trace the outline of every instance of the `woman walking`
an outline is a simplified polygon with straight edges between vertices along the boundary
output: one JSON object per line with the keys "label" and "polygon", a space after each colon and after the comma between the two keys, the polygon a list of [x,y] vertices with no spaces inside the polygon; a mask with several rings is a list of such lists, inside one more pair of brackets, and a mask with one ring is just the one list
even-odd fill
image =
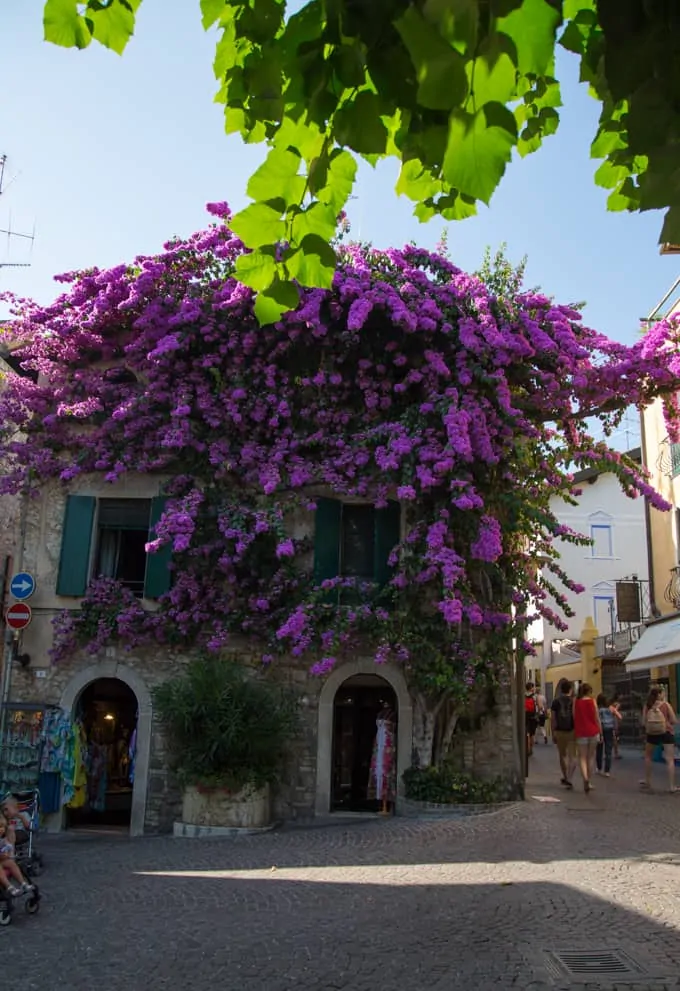
{"label": "woman walking", "polygon": [[602,732],[602,736],[596,747],[596,765],[598,774],[603,772],[603,756],[604,758],[604,776],[610,776],[614,744],[618,721],[622,718],[620,713],[613,704],[608,703],[607,698],[601,693],[597,699],[597,704]]}
{"label": "woman walking", "polygon": [[590,781],[591,771],[595,756],[597,744],[601,737],[602,731],[598,710],[594,700],[592,686],[587,683],[582,683],[579,688],[577,698],[574,703],[574,728],[579,759],[579,764],[584,784],[584,790],[587,794],[593,789]]}
{"label": "woman walking", "polygon": [[654,751],[657,746],[662,746],[668,774],[668,790],[672,793],[676,793],[675,780],[675,747],[674,726],[677,721],[676,715],[670,704],[666,701],[663,689],[653,688],[650,692],[645,706],[643,710],[643,721],[646,736],[645,757],[645,781],[640,783],[642,787],[651,790],[652,759]]}

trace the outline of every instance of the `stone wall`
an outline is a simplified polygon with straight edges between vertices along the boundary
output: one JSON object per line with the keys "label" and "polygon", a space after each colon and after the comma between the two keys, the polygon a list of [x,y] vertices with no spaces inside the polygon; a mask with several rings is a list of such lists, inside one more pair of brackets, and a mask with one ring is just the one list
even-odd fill
{"label": "stone wall", "polygon": [[[191,658],[191,654],[174,652],[158,648],[128,652],[109,647],[98,658],[82,654],[47,669],[13,667],[11,697],[13,702],[61,704],[73,679],[88,671],[94,678],[115,676],[116,667],[134,672],[149,693],[160,682],[182,672]],[[319,698],[322,686],[321,679],[309,675],[305,665],[282,662],[272,666],[267,676],[289,686],[299,698],[299,727],[296,737],[291,742],[280,781],[273,791],[275,818],[284,821],[309,820],[314,816],[317,785],[317,745]],[[502,700],[490,714],[481,718],[479,728],[473,732],[457,734],[453,742],[453,755],[460,768],[476,775],[504,778],[508,783],[508,797],[517,797],[512,708],[509,701]],[[144,813],[144,831],[153,833],[170,831],[174,822],[180,818],[181,796],[178,784],[168,767],[167,747],[157,718],[151,706],[150,755]],[[258,656],[244,649],[228,656],[244,663],[259,666]]]}
{"label": "stone wall", "polygon": [[[48,668],[22,668],[15,663],[12,670],[11,698],[13,703],[61,704],[70,682],[82,671],[104,664],[108,669],[100,675],[108,678],[110,666],[117,664],[134,671],[150,693],[157,684],[182,672],[191,658],[191,653],[178,653],[156,648],[129,652],[110,647],[97,657],[81,654]],[[276,818],[283,820],[305,819],[313,816],[316,776],[316,729],[319,680],[313,678],[302,668],[281,666],[274,676],[290,685],[300,698],[300,715],[298,736],[292,742],[279,784],[274,791],[274,807]],[[168,766],[167,748],[157,716],[151,709],[151,743],[144,823],[147,832],[167,832],[180,817],[181,797],[179,786]],[[240,652],[229,656],[245,663],[255,663],[255,655]]]}

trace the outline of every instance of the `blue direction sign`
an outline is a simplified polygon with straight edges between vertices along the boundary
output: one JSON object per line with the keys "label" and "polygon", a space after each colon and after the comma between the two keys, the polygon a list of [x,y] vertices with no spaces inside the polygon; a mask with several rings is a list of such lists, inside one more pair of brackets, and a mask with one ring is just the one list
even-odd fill
{"label": "blue direction sign", "polygon": [[13,597],[19,600],[23,600],[28,598],[35,592],[35,580],[31,574],[22,572],[15,575],[12,579],[10,585],[10,592]]}

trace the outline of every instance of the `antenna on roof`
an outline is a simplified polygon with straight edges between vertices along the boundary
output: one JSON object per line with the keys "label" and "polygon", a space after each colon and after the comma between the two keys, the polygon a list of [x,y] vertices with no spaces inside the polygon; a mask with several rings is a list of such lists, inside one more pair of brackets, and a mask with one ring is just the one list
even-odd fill
{"label": "antenna on roof", "polygon": [[[30,243],[29,257],[32,253],[35,236],[35,224],[31,234],[24,232],[12,230],[11,214],[7,227],[0,229],[0,234],[6,235],[7,239],[7,255],[9,256],[14,239],[19,239]],[[7,164],[7,154],[0,154],[0,198],[5,194],[7,189],[14,181],[17,176],[13,176],[8,182],[5,182],[5,175]],[[10,267],[30,267],[31,262],[15,262],[8,260],[2,260],[0,263],[0,269]]]}

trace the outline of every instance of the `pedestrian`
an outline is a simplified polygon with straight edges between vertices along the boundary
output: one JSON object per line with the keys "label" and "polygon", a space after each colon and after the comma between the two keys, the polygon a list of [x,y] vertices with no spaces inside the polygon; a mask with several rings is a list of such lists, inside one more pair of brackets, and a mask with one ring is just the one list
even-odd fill
{"label": "pedestrian", "polygon": [[541,692],[537,692],[536,696],[537,710],[537,729],[536,736],[538,740],[539,732],[543,740],[544,744],[548,745],[548,733],[549,725],[548,718],[549,712],[546,698]]}
{"label": "pedestrian", "polygon": [[602,729],[602,736],[596,747],[596,765],[598,774],[602,774],[604,765],[604,775],[610,777],[615,734],[618,721],[623,717],[614,705],[609,703],[605,695],[600,693],[597,699],[598,712]]}
{"label": "pedestrian", "polygon": [[649,693],[646,704],[643,710],[643,723],[646,735],[645,756],[645,779],[640,785],[648,790],[651,790],[652,757],[657,746],[662,746],[668,774],[668,790],[672,793],[676,793],[675,780],[675,746],[674,727],[677,721],[676,715],[672,707],[666,700],[664,691],[659,688],[652,688]]}
{"label": "pedestrian", "polygon": [[536,699],[534,683],[529,681],[525,687],[525,723],[527,754],[528,756],[532,756],[535,736],[538,724],[538,708]]}
{"label": "pedestrian", "polygon": [[572,779],[576,763],[573,705],[573,683],[565,678],[558,683],[558,693],[551,705],[551,725],[553,739],[557,747],[561,772],[561,784],[570,789],[573,788]]}
{"label": "pedestrian", "polygon": [[620,725],[623,718],[623,715],[621,711],[621,703],[617,692],[612,699],[611,705],[618,715],[614,731],[614,744],[613,753],[614,759],[622,759],[622,756],[620,752]]}
{"label": "pedestrian", "polygon": [[15,854],[14,835],[4,815],[0,815],[0,886],[12,896],[16,896],[22,893],[32,891],[33,887],[23,875],[15,860]]}
{"label": "pedestrian", "polygon": [[579,763],[584,785],[584,791],[588,794],[592,789],[590,778],[595,756],[597,744],[601,737],[602,731],[598,710],[593,695],[593,690],[590,684],[582,682],[578,690],[578,696],[574,703],[574,727]]}

